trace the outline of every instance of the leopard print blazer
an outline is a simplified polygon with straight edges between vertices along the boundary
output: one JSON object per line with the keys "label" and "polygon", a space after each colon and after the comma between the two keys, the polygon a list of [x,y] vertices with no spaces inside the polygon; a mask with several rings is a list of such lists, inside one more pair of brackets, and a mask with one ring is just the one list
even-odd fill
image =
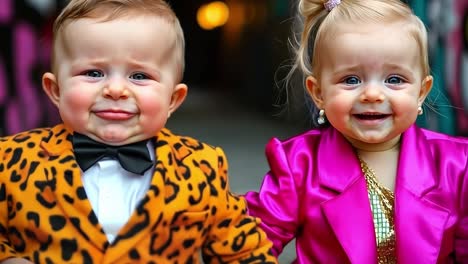
{"label": "leopard print blazer", "polygon": [[157,159],[151,184],[148,191],[114,241],[110,244],[92,209],[81,180],[81,171],[76,162],[71,143],[71,132],[62,124],[51,128],[35,129],[0,139],[0,261],[14,257],[22,258],[38,263],[200,263],[200,252],[205,263],[278,263],[271,253],[271,243],[258,225],[260,220],[247,215],[245,201],[228,190],[227,163],[223,151],[188,137],[174,135],[165,128],[156,137],[155,155]]}

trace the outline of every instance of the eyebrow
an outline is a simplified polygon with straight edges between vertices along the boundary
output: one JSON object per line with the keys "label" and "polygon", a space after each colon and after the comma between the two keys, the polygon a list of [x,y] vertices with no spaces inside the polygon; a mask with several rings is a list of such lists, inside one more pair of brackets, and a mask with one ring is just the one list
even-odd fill
{"label": "eyebrow", "polygon": [[132,67],[141,68],[149,68],[155,71],[158,71],[156,66],[153,66],[157,64],[155,63],[149,63],[139,62],[136,60],[130,60],[129,63]]}
{"label": "eyebrow", "polygon": [[[364,67],[362,64],[353,64],[348,66],[346,65],[343,66],[342,64],[335,67],[334,73],[338,73],[350,71],[355,71],[359,70]],[[385,69],[397,70],[401,70],[410,72],[414,71],[412,69],[407,67],[400,64],[392,63],[385,63],[381,66]]]}
{"label": "eyebrow", "polygon": [[147,69],[149,70],[151,75],[153,75],[153,77],[157,79],[161,79],[162,77],[161,71],[157,64],[155,63],[143,63],[134,60],[129,62],[129,64],[134,68],[140,68]]}
{"label": "eyebrow", "polygon": [[340,65],[333,67],[336,69],[333,72],[334,74],[346,72],[351,71],[356,71],[362,68],[362,65],[358,64],[353,65],[349,66],[343,66],[341,63]]}
{"label": "eyebrow", "polygon": [[384,64],[385,69],[386,68],[395,69],[403,69],[404,71],[413,72],[413,70],[402,65],[391,63],[388,63]]}

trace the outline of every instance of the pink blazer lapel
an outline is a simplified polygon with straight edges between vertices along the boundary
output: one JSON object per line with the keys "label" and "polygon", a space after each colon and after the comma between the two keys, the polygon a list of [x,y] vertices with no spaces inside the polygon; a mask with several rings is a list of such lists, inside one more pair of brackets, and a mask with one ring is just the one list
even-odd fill
{"label": "pink blazer lapel", "polygon": [[333,190],[337,192],[337,196],[329,200],[322,204],[322,209],[334,233],[347,255],[351,263],[376,263],[377,259],[376,250],[376,240],[374,231],[373,222],[367,191],[366,183],[361,170],[358,159],[349,143],[334,129],[329,129],[324,135],[319,147],[318,154],[318,160],[322,167],[327,169],[318,171],[318,176],[322,186]]}
{"label": "pink blazer lapel", "polygon": [[[438,183],[435,177],[437,173],[432,154],[422,130],[414,126],[403,134],[400,154],[395,193],[395,226],[398,263],[437,263],[443,243],[445,226],[449,218],[449,210],[442,204],[427,198],[430,193],[436,189]],[[346,140],[334,129],[329,129],[325,134],[318,151],[319,164],[327,169],[318,171],[320,181],[323,186],[337,192],[337,196],[324,203],[322,207],[325,215],[338,240],[352,263],[376,263],[376,244],[372,216],[365,183],[358,161],[352,148]],[[417,254],[417,252],[424,252],[424,254]]]}
{"label": "pink blazer lapel", "polygon": [[[449,211],[441,205],[429,200],[426,195],[435,189],[437,185],[435,177],[437,173],[431,151],[421,130],[413,126],[403,135],[402,140],[395,194],[395,226],[398,263],[437,263],[442,244],[445,226],[449,217]],[[417,254],[417,252],[424,252],[424,254]]]}
{"label": "pink blazer lapel", "polygon": [[366,182],[361,179],[357,179],[340,194],[334,198],[325,202],[322,206],[323,211],[340,244],[346,253],[351,263],[376,263],[377,258],[376,251],[376,242],[369,202],[366,191]]}

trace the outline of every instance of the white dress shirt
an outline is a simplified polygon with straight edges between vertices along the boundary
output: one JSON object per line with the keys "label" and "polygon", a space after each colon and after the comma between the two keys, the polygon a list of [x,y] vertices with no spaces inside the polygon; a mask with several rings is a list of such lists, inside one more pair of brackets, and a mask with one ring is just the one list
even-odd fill
{"label": "white dress shirt", "polygon": [[[116,159],[104,158],[96,163],[82,174],[82,181],[88,198],[97,217],[105,232],[110,243],[112,243],[121,228],[129,219],[139,202],[145,195],[148,190],[151,183],[153,172],[153,168],[149,169],[142,175],[135,174],[124,170]],[[147,145],[150,153],[151,158],[154,162],[154,146],[150,140]]]}

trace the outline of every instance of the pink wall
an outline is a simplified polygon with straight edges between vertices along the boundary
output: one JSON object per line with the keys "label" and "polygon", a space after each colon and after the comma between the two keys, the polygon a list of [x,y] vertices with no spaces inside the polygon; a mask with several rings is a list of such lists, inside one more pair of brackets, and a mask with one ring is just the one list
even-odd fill
{"label": "pink wall", "polygon": [[47,26],[44,18],[24,1],[12,0],[0,0],[0,7],[0,129],[0,135],[5,135],[58,122],[58,115],[55,109],[51,105],[42,90],[41,85],[41,74],[48,69],[49,61],[50,39],[44,30]]}

